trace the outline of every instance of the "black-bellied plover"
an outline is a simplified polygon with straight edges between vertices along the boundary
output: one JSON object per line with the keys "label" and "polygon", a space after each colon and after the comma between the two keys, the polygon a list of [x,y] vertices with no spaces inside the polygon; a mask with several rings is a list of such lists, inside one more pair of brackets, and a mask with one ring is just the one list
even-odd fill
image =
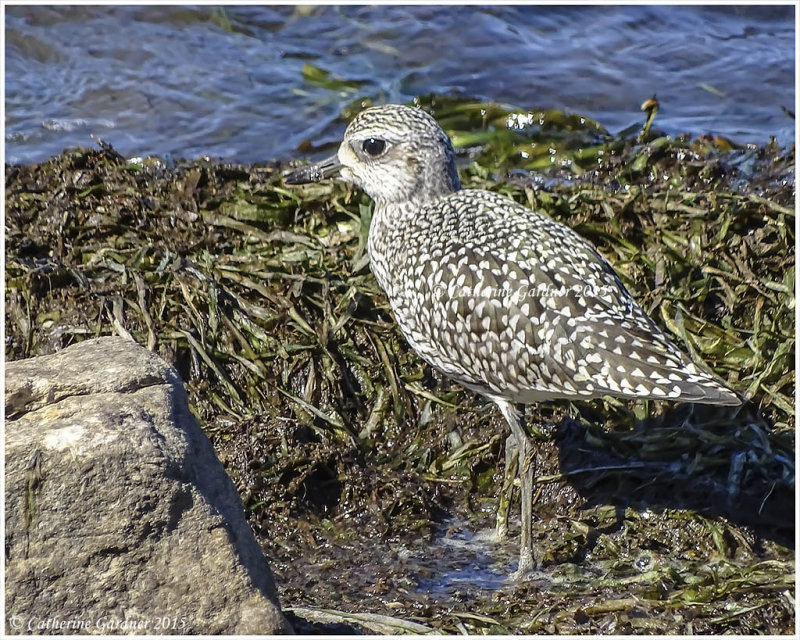
{"label": "black-bellied plover", "polygon": [[738,396],[688,359],[633,299],[607,262],[590,243],[566,226],[497,193],[461,188],[452,143],[434,119],[422,110],[395,104],[364,109],[348,126],[336,156],[296,171],[285,179],[290,185],[314,182],[331,177],[357,185],[373,198],[375,205],[367,242],[372,271],[387,296],[399,327],[413,349],[442,373],[497,403],[518,444],[522,512],[519,575],[534,567],[531,533],[534,450],[524,424],[524,404],[553,399],[586,399],[609,395],[622,398],[645,398],[725,405],[740,405]]}

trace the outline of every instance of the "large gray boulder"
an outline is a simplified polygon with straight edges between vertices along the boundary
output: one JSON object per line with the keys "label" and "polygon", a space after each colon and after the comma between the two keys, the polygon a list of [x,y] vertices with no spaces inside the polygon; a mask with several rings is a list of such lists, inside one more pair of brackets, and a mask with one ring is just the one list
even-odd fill
{"label": "large gray boulder", "polygon": [[6,630],[15,633],[277,634],[293,631],[280,610],[271,571],[246,522],[236,490],[188,408],[187,397],[177,372],[154,354],[123,338],[92,339],[51,355],[6,364],[5,484],[6,515]]}

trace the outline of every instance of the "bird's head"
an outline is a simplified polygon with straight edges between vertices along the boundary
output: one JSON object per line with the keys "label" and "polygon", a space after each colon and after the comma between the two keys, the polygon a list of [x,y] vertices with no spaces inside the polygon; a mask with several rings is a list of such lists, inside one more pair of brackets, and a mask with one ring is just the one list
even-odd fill
{"label": "bird's head", "polygon": [[355,184],[380,203],[426,202],[459,190],[460,184],[455,165],[455,155],[451,141],[435,120],[421,109],[400,105],[386,105],[366,109],[357,115],[349,125],[336,155],[322,162],[297,170],[286,178],[287,184],[300,184],[319,181],[330,177]]}

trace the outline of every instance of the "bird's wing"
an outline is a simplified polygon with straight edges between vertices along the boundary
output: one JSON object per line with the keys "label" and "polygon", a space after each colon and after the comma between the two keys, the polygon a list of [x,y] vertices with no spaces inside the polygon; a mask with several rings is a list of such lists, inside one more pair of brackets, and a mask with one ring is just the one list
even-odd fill
{"label": "bird's wing", "polygon": [[417,320],[426,326],[417,335],[425,344],[417,346],[426,358],[438,357],[438,367],[462,382],[520,398],[551,394],[563,397],[593,397],[605,395],[656,398],[724,404],[739,404],[735,395],[685,357],[632,298],[610,266],[590,244],[568,228],[503,198],[502,216],[496,201],[488,201],[485,216],[471,216],[470,224],[480,226],[480,230],[451,228],[442,238],[437,258],[419,266],[421,279],[430,290],[422,293],[432,304]]}

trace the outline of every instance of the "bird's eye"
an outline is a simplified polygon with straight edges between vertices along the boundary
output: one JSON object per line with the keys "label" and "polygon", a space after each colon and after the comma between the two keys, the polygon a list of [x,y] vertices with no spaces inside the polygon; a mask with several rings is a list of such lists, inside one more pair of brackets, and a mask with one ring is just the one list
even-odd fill
{"label": "bird's eye", "polygon": [[363,141],[362,146],[363,151],[369,155],[375,157],[379,156],[386,149],[386,143],[384,140],[375,138],[368,138]]}

